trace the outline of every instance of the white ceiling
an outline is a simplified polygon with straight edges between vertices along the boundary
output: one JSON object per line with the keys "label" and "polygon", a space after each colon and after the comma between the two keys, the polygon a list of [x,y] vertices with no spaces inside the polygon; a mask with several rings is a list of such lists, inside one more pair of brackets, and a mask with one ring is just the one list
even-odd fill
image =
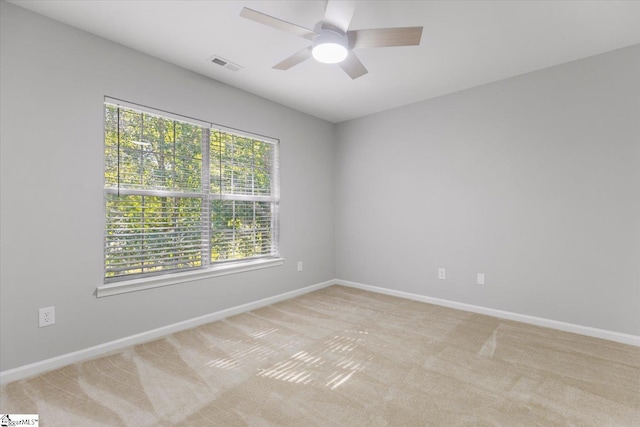
{"label": "white ceiling", "polygon": [[[223,1],[11,0],[15,4],[252,93],[326,120],[336,123],[615,49],[640,43],[640,1],[358,1],[350,29],[413,26],[424,26],[421,46],[363,49],[355,51],[370,73],[353,81],[336,65],[328,65],[309,60],[286,71],[271,69],[273,65],[308,45],[309,41],[242,18],[238,15],[244,6],[311,29],[323,17],[325,1]],[[215,54],[244,68],[238,72],[232,72],[208,61]]]}

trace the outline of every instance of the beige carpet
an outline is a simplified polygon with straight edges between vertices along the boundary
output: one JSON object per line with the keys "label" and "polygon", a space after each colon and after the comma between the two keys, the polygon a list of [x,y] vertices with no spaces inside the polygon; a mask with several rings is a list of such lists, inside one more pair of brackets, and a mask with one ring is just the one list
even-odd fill
{"label": "beige carpet", "polygon": [[41,426],[393,426],[519,425],[640,426],[640,348],[334,285],[320,291],[124,350],[118,353],[6,385],[1,391],[0,413],[39,413]]}

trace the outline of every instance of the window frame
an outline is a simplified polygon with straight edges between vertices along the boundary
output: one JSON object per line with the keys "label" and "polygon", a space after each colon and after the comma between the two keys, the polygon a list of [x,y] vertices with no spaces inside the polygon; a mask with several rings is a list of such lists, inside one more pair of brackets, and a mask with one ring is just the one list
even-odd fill
{"label": "window frame", "polygon": [[[117,188],[108,185],[104,168],[103,203],[105,222],[103,226],[103,284],[97,287],[96,296],[100,297],[181,283],[283,265],[284,261],[279,252],[279,202],[280,198],[279,165],[279,139],[223,126],[210,122],[157,109],[110,97],[104,96],[103,111],[104,117],[107,104],[197,126],[206,131],[207,138],[205,143],[203,131],[202,147],[211,145],[211,135],[216,131],[242,138],[260,141],[272,145],[274,151],[269,176],[270,181],[270,195],[246,194],[225,194],[222,190],[218,193],[210,193],[209,182],[201,182],[199,190],[192,192],[166,190],[155,188],[138,189],[134,188],[121,188],[119,182]],[[108,238],[107,201],[109,194],[149,196],[200,198],[203,206],[208,205],[200,214],[200,229],[209,231],[206,234],[209,251],[207,256],[202,255],[201,261],[204,265],[187,268],[180,268],[156,272],[107,277],[107,252],[106,243]],[[214,200],[231,201],[268,202],[271,206],[271,247],[269,255],[260,255],[238,259],[228,259],[212,262],[210,253],[211,247],[211,237],[215,231],[211,226],[211,217],[209,210]],[[208,175],[212,161],[209,157],[207,147],[207,154],[202,153],[201,168]],[[106,169],[106,119],[103,119],[103,143],[105,147],[103,154],[103,165]],[[205,235],[201,234],[204,242]]]}

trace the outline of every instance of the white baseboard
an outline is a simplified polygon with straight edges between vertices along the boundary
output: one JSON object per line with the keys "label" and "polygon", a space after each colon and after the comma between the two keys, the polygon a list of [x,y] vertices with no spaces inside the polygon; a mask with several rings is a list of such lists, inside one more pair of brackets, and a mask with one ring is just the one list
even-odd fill
{"label": "white baseboard", "polygon": [[418,301],[465,311],[477,313],[499,318],[507,319],[525,323],[578,334],[607,340],[640,347],[640,336],[632,335],[564,322],[495,309],[447,300],[416,294],[384,288],[372,286],[354,282],[337,279],[333,282],[340,285],[412,300]]}
{"label": "white baseboard", "polygon": [[177,332],[220,320],[224,318],[250,311],[327,287],[337,282],[331,280],[256,301],[226,309],[131,336],[37,362],[12,369],[0,372],[0,385],[30,377],[75,363],[91,359],[134,345],[143,343]]}
{"label": "white baseboard", "polygon": [[88,348],[8,370],[0,372],[0,381],[1,385],[33,376],[79,362],[99,357],[108,353],[153,340],[174,333],[216,321],[238,314],[246,312],[325,288],[335,284],[398,297],[506,319],[612,341],[640,347],[640,336],[631,335],[532,316],[421,295],[363,284],[344,280],[336,279],[308,286],[303,288],[223,310],[138,334]]}

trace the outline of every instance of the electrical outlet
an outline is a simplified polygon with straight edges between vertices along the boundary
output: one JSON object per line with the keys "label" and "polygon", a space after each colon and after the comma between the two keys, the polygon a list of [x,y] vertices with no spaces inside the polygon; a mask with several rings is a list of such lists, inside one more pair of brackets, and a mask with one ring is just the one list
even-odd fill
{"label": "electrical outlet", "polygon": [[439,268],[438,271],[438,278],[441,280],[446,280],[446,269],[444,268]]}
{"label": "electrical outlet", "polygon": [[303,263],[302,261],[298,261],[297,266],[297,270],[298,272],[303,271]]}
{"label": "electrical outlet", "polygon": [[49,326],[55,324],[55,307],[48,307],[39,309],[39,327],[44,327]]}
{"label": "electrical outlet", "polygon": [[477,284],[480,285],[485,285],[485,274],[483,273],[478,273],[477,276]]}

